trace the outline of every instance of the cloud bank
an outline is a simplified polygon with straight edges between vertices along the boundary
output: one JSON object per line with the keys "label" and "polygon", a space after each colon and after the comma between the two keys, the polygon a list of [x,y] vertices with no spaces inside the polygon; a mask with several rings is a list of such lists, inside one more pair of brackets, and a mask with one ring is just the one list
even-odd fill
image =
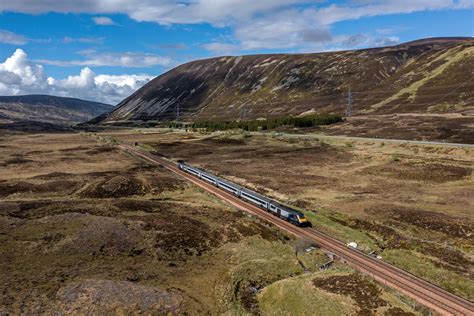
{"label": "cloud bank", "polygon": [[[207,23],[217,27],[231,27],[234,37],[228,42],[215,41],[208,44],[209,50],[215,52],[232,50],[235,46],[240,50],[294,48],[326,48],[321,44],[326,43],[336,46],[345,44],[331,34],[331,25],[339,22],[367,17],[451,9],[468,9],[474,7],[474,1],[470,0],[351,0],[341,1],[336,4],[321,0],[181,0],[78,0],[60,1],[42,0],[1,0],[0,11],[8,11],[37,14],[46,12],[103,14],[124,14],[137,21],[153,22],[165,25]],[[115,23],[107,16],[97,16],[93,18],[96,24],[109,25]],[[378,42],[390,41],[389,37]]]}
{"label": "cloud bank", "polygon": [[98,17],[93,17],[92,20],[93,20],[95,24],[100,25],[115,25],[115,23],[111,18],[104,16],[96,16]]}
{"label": "cloud bank", "polygon": [[27,54],[21,49],[17,49],[13,54],[2,63],[0,63],[0,95],[44,94],[48,94],[97,101],[112,104],[116,104],[142,86],[153,78],[153,76],[145,75],[116,75],[96,74],[93,70],[88,67],[83,68],[78,75],[69,76],[64,79],[58,79],[46,76],[43,66],[35,63],[29,60]]}
{"label": "cloud bank", "polygon": [[29,41],[27,37],[5,30],[0,30],[0,43],[16,45],[24,45],[28,43]]}
{"label": "cloud bank", "polygon": [[59,66],[115,66],[131,68],[141,68],[159,65],[160,66],[170,66],[173,62],[171,58],[166,57],[154,54],[140,53],[129,52],[121,53],[98,53],[94,50],[83,50],[80,54],[86,58],[82,60],[71,60],[67,61],[43,59],[35,60],[38,62],[44,64]]}

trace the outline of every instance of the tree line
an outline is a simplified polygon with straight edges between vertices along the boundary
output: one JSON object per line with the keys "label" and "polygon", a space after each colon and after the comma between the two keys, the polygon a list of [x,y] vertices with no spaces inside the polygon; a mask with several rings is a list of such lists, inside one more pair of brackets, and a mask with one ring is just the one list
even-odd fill
{"label": "tree line", "polygon": [[283,126],[291,126],[300,128],[334,124],[343,120],[341,116],[330,114],[310,114],[312,115],[300,116],[287,116],[274,118],[270,118],[265,120],[231,121],[200,121],[192,123],[186,123],[168,122],[167,127],[176,128],[186,127],[196,129],[205,129],[209,131],[236,129],[241,129],[245,131],[271,130]]}

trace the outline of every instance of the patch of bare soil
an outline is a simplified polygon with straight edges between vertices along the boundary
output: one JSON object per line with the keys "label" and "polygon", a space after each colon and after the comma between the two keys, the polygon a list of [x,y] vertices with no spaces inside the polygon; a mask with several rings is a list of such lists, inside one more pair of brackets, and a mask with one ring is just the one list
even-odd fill
{"label": "patch of bare soil", "polygon": [[[239,233],[242,236],[246,237],[258,235],[264,239],[270,241],[282,240],[286,238],[278,233],[278,231],[272,230],[258,222],[248,223],[240,222],[236,222],[230,227]],[[237,241],[235,240],[229,240],[232,241]]]}
{"label": "patch of bare soil", "polygon": [[89,155],[106,154],[112,154],[118,152],[118,149],[115,147],[102,146],[100,147],[96,147],[92,149],[85,151],[85,154]]}
{"label": "patch of bare soil", "polygon": [[466,222],[466,219],[458,218],[442,213],[422,210],[390,205],[380,205],[378,206],[369,208],[364,210],[368,214],[375,215],[399,222],[438,232],[442,232],[449,236],[471,240],[474,238],[474,225],[470,222]]}
{"label": "patch of bare soil", "polygon": [[471,175],[472,171],[470,168],[437,163],[413,162],[399,162],[393,161],[381,166],[369,167],[363,171],[373,175],[383,175],[402,180],[410,180],[430,182],[441,183],[460,180]]}
{"label": "patch of bare soil", "polygon": [[85,281],[68,284],[60,289],[57,293],[57,298],[60,311],[65,314],[108,314],[112,312],[123,314],[149,314],[149,313],[162,315],[175,314],[180,314],[183,301],[183,297],[181,293],[175,290],[168,290],[160,288],[140,285],[124,281],[94,280],[85,280]]}
{"label": "patch of bare soil", "polygon": [[184,187],[184,182],[171,174],[163,174],[159,176],[152,174],[149,175],[142,175],[145,181],[144,186],[146,192],[152,194],[158,194],[165,191],[174,191],[180,188]]}
{"label": "patch of bare soil", "polygon": [[3,202],[0,209],[1,213],[0,214],[19,219],[35,219],[47,216],[58,215],[68,213],[79,213],[84,214],[89,213],[95,215],[106,215],[104,208],[99,202],[89,201],[59,200],[42,200],[38,199],[34,201],[15,201]]}
{"label": "patch of bare soil", "polygon": [[54,179],[58,178],[63,179],[66,177],[70,177],[74,175],[73,174],[61,172],[53,172],[45,174],[35,176],[30,179],[48,180]]}
{"label": "patch of bare soil", "polygon": [[118,175],[119,176],[108,177],[107,179],[94,182],[88,186],[78,194],[82,197],[93,198],[113,198],[126,197],[136,195],[145,195],[145,189],[143,183],[135,178],[130,176]]}
{"label": "patch of bare soil", "polygon": [[160,230],[155,241],[155,246],[159,252],[158,257],[161,260],[185,260],[186,256],[200,256],[205,252],[217,247],[222,243],[222,233],[216,229],[212,229],[206,224],[196,220],[181,216],[172,215],[176,219],[169,221],[168,219],[168,224],[160,224]]}
{"label": "patch of bare soil", "polygon": [[90,149],[90,147],[84,146],[75,146],[77,147],[73,147],[67,148],[59,149],[59,151],[64,153],[73,152],[88,150]]}
{"label": "patch of bare soil", "polygon": [[212,137],[214,138],[206,138],[201,141],[204,143],[214,144],[221,145],[243,145],[246,143],[245,140],[241,139],[225,137],[220,138],[216,138]]}
{"label": "patch of bare soil", "polygon": [[472,273],[472,267],[474,266],[474,262],[464,255],[460,250],[454,249],[450,247],[446,247],[425,243],[421,243],[420,246],[422,250],[421,251],[430,255],[431,256],[436,258],[436,260],[431,260],[434,265],[449,270],[454,271],[461,274],[465,274],[468,278],[474,279],[474,275]]}
{"label": "patch of bare soil", "polygon": [[[129,256],[134,256],[142,254],[145,250],[144,244],[144,237],[141,232],[143,228],[140,222],[138,223],[124,220],[105,217],[100,217],[88,215],[82,215],[79,219],[82,224],[79,230],[69,236],[68,241],[61,243],[57,250],[64,254],[89,254],[93,256],[115,256],[121,254]],[[43,218],[41,222],[49,222],[54,223],[58,221],[57,216],[47,218]],[[75,216],[62,221],[64,225],[68,225],[68,222],[79,220]],[[66,214],[63,214],[58,217],[64,219]],[[76,223],[71,224],[76,225]]]}
{"label": "patch of bare soil", "polygon": [[[129,200],[129,201],[118,202],[121,208],[143,210],[150,213],[145,216],[131,215],[126,218],[144,223],[142,230],[154,233],[153,250],[157,259],[165,261],[186,261],[188,256],[199,256],[228,242],[238,242],[244,237],[257,235],[267,240],[275,241],[281,238],[277,233],[257,222],[244,223],[238,220],[240,216],[236,213],[228,213],[213,209],[199,211],[201,208],[186,206],[163,202],[159,204],[143,203]],[[218,219],[221,225],[214,227],[194,217],[210,220]],[[218,216],[209,216],[213,212]]]}
{"label": "patch of bare soil", "polygon": [[257,293],[266,286],[278,280],[278,278],[274,279],[266,280],[261,279],[257,281],[253,280],[249,280],[242,283],[240,281],[236,286],[236,290],[238,293],[239,300],[246,311],[254,315],[260,315],[257,298]]}
{"label": "patch of bare soil", "polygon": [[130,199],[125,199],[125,198],[114,202],[115,206],[122,211],[129,212],[136,212],[138,211],[150,213],[164,211],[171,209],[173,206],[172,204],[161,201],[144,200]]}
{"label": "patch of bare soil", "polygon": [[39,155],[48,153],[52,153],[54,151],[52,150],[33,150],[35,151],[30,151],[25,153],[25,155]]}
{"label": "patch of bare soil", "polygon": [[37,184],[21,181],[10,183],[0,183],[0,196],[7,196],[18,193],[47,193],[68,192],[72,193],[78,186],[78,183],[74,181],[62,180],[57,180],[55,181],[50,181],[45,183]]}
{"label": "patch of bare soil", "polygon": [[367,315],[373,314],[380,307],[387,306],[388,303],[380,297],[382,291],[376,284],[359,274],[350,274],[352,275],[333,276],[322,278],[317,278],[313,280],[313,285],[330,293],[340,294],[338,295],[348,296],[355,301],[359,309],[358,314]]}
{"label": "patch of bare soil", "polygon": [[168,214],[162,213],[154,215],[142,216],[133,216],[133,220],[139,220],[145,223],[143,229],[146,231],[156,231],[153,248],[155,249],[156,255],[159,260],[170,261],[186,261],[187,256],[199,256],[208,251],[219,246],[223,241],[223,232],[219,229],[212,228],[208,225],[198,220],[176,214],[170,211]]}
{"label": "patch of bare soil", "polygon": [[24,158],[21,156],[15,156],[11,158],[6,160],[5,161],[2,165],[2,166],[17,165],[25,164],[33,162],[34,160]]}
{"label": "patch of bare soil", "polygon": [[138,163],[140,164],[135,164],[130,166],[127,170],[129,172],[152,172],[154,173],[159,172],[161,176],[162,175],[167,175],[172,176],[163,166],[159,165],[160,166],[150,164]]}

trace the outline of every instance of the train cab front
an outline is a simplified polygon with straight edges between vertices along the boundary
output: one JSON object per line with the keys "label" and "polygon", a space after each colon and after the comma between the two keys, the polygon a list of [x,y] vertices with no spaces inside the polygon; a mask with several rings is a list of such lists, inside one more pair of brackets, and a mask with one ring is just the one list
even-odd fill
{"label": "train cab front", "polygon": [[296,216],[297,218],[297,225],[300,227],[312,227],[312,225],[307,219],[304,214],[301,213]]}
{"label": "train cab front", "polygon": [[184,165],[185,165],[185,161],[183,160],[177,160],[178,166],[178,168],[182,170]]}

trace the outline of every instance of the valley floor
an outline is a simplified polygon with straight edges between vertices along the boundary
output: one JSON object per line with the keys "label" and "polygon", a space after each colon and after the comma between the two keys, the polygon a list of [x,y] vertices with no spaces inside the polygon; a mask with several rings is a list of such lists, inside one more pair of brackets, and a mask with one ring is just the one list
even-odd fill
{"label": "valley floor", "polygon": [[136,130],[132,132],[107,134],[121,141],[135,141],[172,159],[183,159],[192,165],[196,165],[228,179],[305,210],[315,227],[347,242],[354,241],[366,252],[375,252],[390,262],[459,295],[473,300],[474,215],[473,175],[474,149],[466,148],[405,143],[386,143],[382,141],[314,138],[299,138],[278,133],[256,134],[233,132],[206,134],[178,131]]}
{"label": "valley floor", "polygon": [[[109,135],[61,134],[19,134],[0,137],[0,269],[0,312],[22,314],[84,313],[233,314],[261,313],[265,315],[310,314],[335,314],[373,313],[393,315],[416,313],[410,301],[358,274],[346,266],[338,263],[326,271],[319,271],[319,265],[328,260],[321,250],[305,251],[311,245],[286,235],[262,222],[232,208],[161,168],[148,165],[103,142]],[[144,140],[170,148],[169,143],[180,140],[217,144],[226,151],[228,138],[176,134],[172,133],[145,135],[131,131],[118,138]],[[229,141],[247,145],[247,139]],[[341,286],[331,287],[335,282]]]}

